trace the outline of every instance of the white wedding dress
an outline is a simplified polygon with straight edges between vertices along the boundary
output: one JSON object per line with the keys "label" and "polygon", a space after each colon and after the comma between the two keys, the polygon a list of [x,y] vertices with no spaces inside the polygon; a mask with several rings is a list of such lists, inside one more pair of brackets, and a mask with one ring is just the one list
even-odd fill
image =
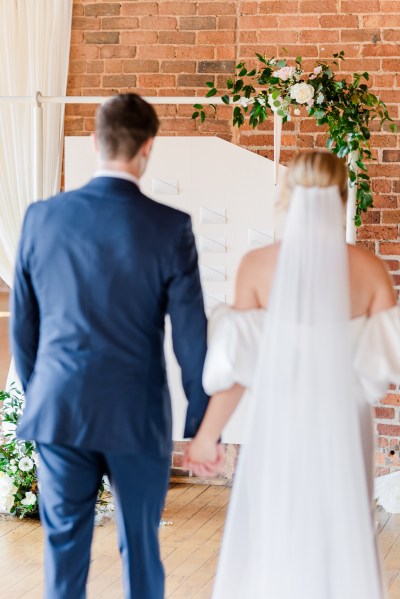
{"label": "white wedding dress", "polygon": [[373,404],[380,400],[390,383],[400,383],[400,308],[393,307],[373,315],[350,319],[346,246],[343,237],[341,204],[336,188],[325,188],[321,202],[321,189],[300,188],[294,194],[268,308],[240,311],[223,305],[213,313],[209,327],[209,346],[203,380],[206,391],[211,395],[239,383],[249,389],[252,397],[250,415],[233,488],[212,599],[383,599],[385,592],[376,540],[372,503],[373,491]]}

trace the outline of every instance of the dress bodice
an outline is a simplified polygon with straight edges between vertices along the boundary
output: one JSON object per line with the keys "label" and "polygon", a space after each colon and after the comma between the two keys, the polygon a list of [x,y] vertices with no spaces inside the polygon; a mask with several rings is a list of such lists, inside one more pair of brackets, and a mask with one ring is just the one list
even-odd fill
{"label": "dress bodice", "polygon": [[[268,325],[268,313],[265,309],[237,310],[224,305],[216,309],[210,318],[208,343],[209,347],[204,370],[203,383],[206,391],[210,394],[229,388],[235,383],[239,383],[248,388],[252,388],[260,341],[263,329]],[[363,316],[350,320],[349,324],[354,374],[361,386],[365,399],[372,404],[379,401],[391,383],[400,383],[400,307],[396,306],[379,312],[369,317]]]}

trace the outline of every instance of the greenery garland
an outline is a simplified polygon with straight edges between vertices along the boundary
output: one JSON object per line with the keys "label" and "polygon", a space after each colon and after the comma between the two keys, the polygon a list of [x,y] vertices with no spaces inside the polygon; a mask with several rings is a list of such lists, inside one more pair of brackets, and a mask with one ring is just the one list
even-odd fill
{"label": "greenery garland", "polygon": [[[355,160],[348,160],[348,171],[350,184],[357,187],[355,224],[359,227],[362,223],[362,216],[373,204],[373,200],[367,166],[364,161],[373,159],[370,147],[370,123],[375,119],[379,119],[380,131],[385,122],[390,122],[390,129],[393,133],[397,132],[397,127],[390,115],[384,102],[371,92],[367,84],[370,76],[367,72],[353,74],[350,80],[345,78],[337,79],[330,65],[326,61],[317,60],[312,73],[308,74],[302,68],[302,56],[297,56],[294,66],[288,66],[286,59],[268,58],[257,53],[258,67],[248,70],[245,61],[236,65],[237,76],[227,79],[226,86],[227,92],[221,96],[222,102],[228,105],[234,103],[232,124],[241,128],[247,117],[250,126],[256,128],[267,119],[270,113],[276,113],[282,117],[283,123],[291,120],[293,114],[300,114],[300,107],[305,106],[309,116],[315,118],[317,124],[328,127],[327,148],[341,158],[356,156]],[[207,116],[203,104],[195,104],[192,119],[200,118],[202,123]],[[208,98],[219,94],[213,82],[207,82]],[[333,55],[332,65],[339,67],[339,61],[344,61],[344,51]],[[215,105],[211,105],[215,113]]]}

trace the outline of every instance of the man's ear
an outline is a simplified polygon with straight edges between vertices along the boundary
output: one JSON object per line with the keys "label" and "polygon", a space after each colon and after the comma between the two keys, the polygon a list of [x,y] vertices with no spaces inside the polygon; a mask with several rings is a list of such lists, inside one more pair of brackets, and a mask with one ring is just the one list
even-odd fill
{"label": "man's ear", "polygon": [[149,139],[145,141],[142,147],[142,155],[146,158],[148,158],[151,152],[154,140],[154,138],[149,138]]}

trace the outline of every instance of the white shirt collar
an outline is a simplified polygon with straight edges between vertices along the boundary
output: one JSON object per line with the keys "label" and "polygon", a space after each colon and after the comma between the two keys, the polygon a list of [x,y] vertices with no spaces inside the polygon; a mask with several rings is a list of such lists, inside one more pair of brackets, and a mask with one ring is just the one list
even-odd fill
{"label": "white shirt collar", "polygon": [[130,173],[123,171],[119,171],[103,169],[100,169],[95,172],[93,176],[94,178],[103,177],[109,177],[122,179],[130,181],[139,187],[139,180],[135,176]]}

